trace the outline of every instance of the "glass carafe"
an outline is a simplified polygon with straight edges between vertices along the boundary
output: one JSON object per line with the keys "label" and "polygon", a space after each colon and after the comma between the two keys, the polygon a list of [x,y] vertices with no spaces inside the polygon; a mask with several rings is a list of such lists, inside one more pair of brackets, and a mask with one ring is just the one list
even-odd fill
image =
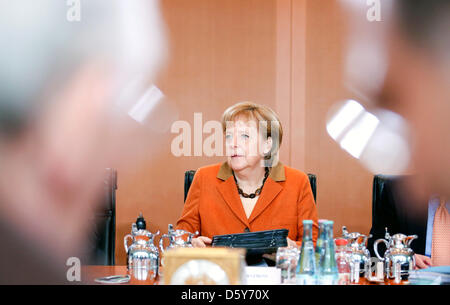
{"label": "glass carafe", "polygon": [[320,262],[318,268],[318,284],[325,285],[333,285],[337,284],[338,280],[338,271],[336,262],[335,251],[333,236],[333,223],[335,222],[329,220],[325,222],[324,227],[325,234],[324,245],[324,252],[321,257]]}
{"label": "glass carafe", "polygon": [[312,227],[313,223],[312,220],[303,220],[303,236],[300,256],[299,261],[297,265],[297,269],[296,274],[297,284],[304,285],[314,285],[316,282],[316,270],[315,251],[312,236]]}

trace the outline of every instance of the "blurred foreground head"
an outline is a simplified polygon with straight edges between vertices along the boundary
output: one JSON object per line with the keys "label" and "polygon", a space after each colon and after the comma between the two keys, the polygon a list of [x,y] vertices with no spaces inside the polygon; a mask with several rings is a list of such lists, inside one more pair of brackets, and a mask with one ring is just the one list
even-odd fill
{"label": "blurred foreground head", "polygon": [[450,84],[450,1],[444,0],[401,0],[395,2],[395,27],[390,33],[388,50],[390,58],[390,65],[386,75],[386,79],[378,99],[380,106],[390,109],[400,114],[409,122],[412,135],[412,158],[414,169],[424,180],[426,193],[450,196]]}
{"label": "blurred foreground head", "polygon": [[[424,195],[438,194],[450,196],[450,24],[450,0],[383,0],[370,2],[374,9],[379,8],[381,15],[380,21],[370,20],[366,12],[371,9],[368,2],[356,0],[341,0],[345,7],[349,8],[350,40],[347,56],[347,80],[350,88],[361,97],[368,109],[376,113],[381,110],[388,110],[399,115],[406,120],[408,129],[407,136],[408,147],[403,155],[399,153],[398,160],[410,160],[409,171],[416,174],[417,180],[414,188]],[[397,147],[388,145],[388,139],[384,137],[372,151],[372,155],[384,150],[395,149]],[[383,162],[383,158],[379,158],[378,162]]]}
{"label": "blurred foreground head", "polygon": [[[142,123],[146,113],[139,115],[136,103],[148,89],[162,60],[165,44],[157,0],[104,1],[100,0],[79,1],[29,0],[0,0],[0,224],[18,235],[30,240],[47,255],[66,259],[70,256],[76,256],[82,245],[91,212],[103,186],[103,176],[106,167],[117,166],[118,162],[135,158],[138,145],[144,144]],[[10,253],[15,246],[4,245],[2,251]],[[131,112],[141,120],[132,120]],[[0,239],[7,234],[0,229]],[[2,263],[10,264],[0,255]]]}

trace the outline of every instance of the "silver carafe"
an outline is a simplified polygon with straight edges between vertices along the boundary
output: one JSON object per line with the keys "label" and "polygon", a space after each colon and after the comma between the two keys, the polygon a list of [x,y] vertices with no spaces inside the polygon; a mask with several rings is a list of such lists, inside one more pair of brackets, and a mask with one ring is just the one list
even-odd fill
{"label": "silver carafe", "polygon": [[[174,248],[185,247],[192,247],[192,242],[191,244],[192,238],[196,235],[198,235],[198,231],[194,233],[188,232],[190,231],[180,230],[174,230],[173,225],[169,223],[168,228],[168,233],[162,235],[159,242],[159,246],[161,250],[161,253],[164,253],[166,250]],[[165,249],[163,243],[165,237],[169,240],[169,244]]]}
{"label": "silver carafe", "polygon": [[[393,278],[399,281],[400,279],[407,280],[409,276],[410,271],[414,270],[415,266],[415,260],[414,251],[410,247],[411,242],[419,237],[416,235],[407,236],[403,234],[399,233],[392,236],[388,233],[388,229],[386,227],[385,239],[379,239],[374,242],[374,251],[378,259],[384,262],[385,273],[388,278]],[[382,259],[378,252],[378,245],[380,242],[384,243],[387,249]]]}
{"label": "silver carafe", "polygon": [[349,233],[344,225],[342,228],[343,237],[348,241],[347,247],[349,252],[352,271],[351,277],[353,282],[358,282],[360,277],[364,277],[369,278],[370,274],[370,253],[367,247],[367,241],[372,235],[367,236],[357,232]]}
{"label": "silver carafe", "polygon": [[[124,238],[124,245],[127,256],[127,264],[128,270],[137,280],[155,279],[159,271],[159,250],[154,244],[154,239],[159,233],[159,231],[154,234],[144,229],[137,230],[135,222],[132,225],[132,234],[127,234]],[[128,240],[131,239],[132,243],[128,247]]]}

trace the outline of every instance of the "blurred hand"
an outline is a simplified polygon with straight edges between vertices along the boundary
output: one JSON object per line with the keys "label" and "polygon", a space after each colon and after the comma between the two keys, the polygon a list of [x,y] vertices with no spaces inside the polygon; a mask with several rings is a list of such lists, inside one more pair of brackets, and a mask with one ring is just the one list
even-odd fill
{"label": "blurred hand", "polygon": [[416,269],[422,269],[427,268],[432,266],[431,258],[430,258],[427,256],[416,254],[415,253]]}
{"label": "blurred hand", "polygon": [[193,247],[203,248],[207,246],[205,245],[209,245],[213,242],[212,241],[210,238],[203,236],[199,236],[198,238],[194,238],[192,239],[192,243]]}
{"label": "blurred hand", "polygon": [[275,262],[276,262],[276,253],[272,253],[270,254],[263,254],[262,257],[272,261]]}
{"label": "blurred hand", "polygon": [[298,248],[298,247],[297,243],[289,238],[287,238],[287,242],[289,247],[294,247]]}

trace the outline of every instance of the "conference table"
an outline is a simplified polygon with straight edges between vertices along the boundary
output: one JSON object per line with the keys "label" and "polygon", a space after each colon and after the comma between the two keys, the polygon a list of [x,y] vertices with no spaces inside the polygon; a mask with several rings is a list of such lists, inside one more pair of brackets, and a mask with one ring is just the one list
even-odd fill
{"label": "conference table", "polygon": [[[82,284],[93,285],[106,285],[95,281],[96,277],[97,278],[116,275],[127,275],[127,267],[119,265],[120,266],[114,266],[86,265],[82,266],[81,273],[81,280]],[[142,280],[138,280],[131,276],[130,281],[126,283],[112,285],[162,285],[163,283],[157,278],[156,280],[150,279]],[[406,285],[410,282],[404,281],[399,282],[401,283],[395,283],[394,280],[386,279],[383,283],[371,282],[364,278],[360,278],[359,283],[351,285]]]}

